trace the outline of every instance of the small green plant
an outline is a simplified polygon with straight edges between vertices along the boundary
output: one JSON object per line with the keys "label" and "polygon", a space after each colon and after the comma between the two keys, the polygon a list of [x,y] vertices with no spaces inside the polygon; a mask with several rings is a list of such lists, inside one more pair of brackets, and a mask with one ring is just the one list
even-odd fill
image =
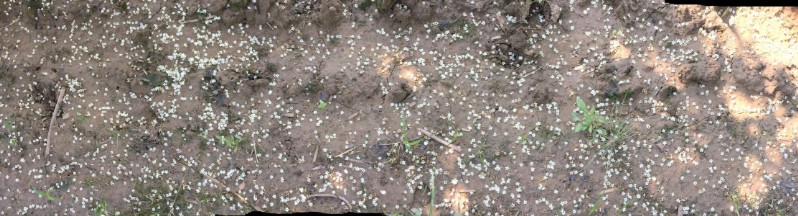
{"label": "small green plant", "polygon": [[393,5],[389,4],[389,0],[374,0],[374,2],[376,6],[380,11],[384,11],[389,9],[393,7]]}
{"label": "small green plant", "polygon": [[457,132],[456,130],[450,139],[449,143],[454,143],[457,139],[463,136],[463,133],[461,131],[457,130]]}
{"label": "small green plant", "polygon": [[596,108],[588,108],[584,102],[581,98],[577,98],[576,101],[577,106],[581,112],[581,114],[577,112],[572,113],[574,120],[578,122],[575,129],[576,132],[581,132],[587,130],[591,135],[595,132],[602,136],[606,135],[606,131],[602,128],[603,124],[607,123],[607,119],[604,117],[599,115],[595,109]]}
{"label": "small green plant", "polygon": [[229,0],[228,3],[229,7],[231,8],[244,9],[249,4],[249,0]]}
{"label": "small green plant", "polygon": [[119,1],[116,5],[120,10],[124,12],[128,12],[129,8],[129,6],[127,2],[128,1]]}
{"label": "small green plant", "polygon": [[154,72],[150,72],[146,74],[145,74],[143,78],[141,79],[142,83],[147,85],[152,89],[156,89],[154,88],[160,87],[168,80],[168,76],[166,74],[162,74]]}
{"label": "small green plant", "polygon": [[457,29],[454,30],[465,37],[470,37],[474,35],[475,35],[477,26],[471,21],[464,19],[462,19],[455,22],[454,25]]}
{"label": "small green plant", "polygon": [[43,8],[43,4],[41,0],[28,0],[27,2],[27,6],[30,10],[35,11],[37,11]]}
{"label": "small green plant", "polygon": [[84,116],[79,112],[76,114],[76,118],[80,124],[84,124],[86,120],[86,117]]}
{"label": "small green plant", "polygon": [[112,137],[119,137],[121,135],[121,131],[118,130],[114,128],[110,128],[112,129],[109,129],[111,133]]}
{"label": "small green plant", "polygon": [[595,203],[592,203],[589,209],[588,215],[592,216],[593,215],[597,213],[598,213],[599,207],[599,205],[600,201],[604,199],[606,195],[602,195]]}
{"label": "small green plant", "polygon": [[610,37],[613,38],[620,34],[622,31],[622,29],[613,29],[611,33]]}
{"label": "small green plant", "polygon": [[95,184],[97,180],[95,178],[91,177],[87,177],[83,182],[83,185],[87,187],[91,187]]}
{"label": "small green plant", "polygon": [[619,92],[609,93],[605,96],[610,99],[620,99],[624,100],[627,98],[628,98],[634,94],[634,93],[631,89],[627,89],[622,92]]}
{"label": "small green plant", "polygon": [[320,109],[325,109],[328,105],[329,104],[325,102],[320,100],[317,105],[317,108]]}
{"label": "small green plant", "polygon": [[45,191],[41,191],[34,189],[33,188],[33,192],[39,196],[40,197],[44,197],[49,201],[59,200],[60,198],[52,196],[51,194],[52,190],[53,189],[49,188]]}
{"label": "small green plant", "polygon": [[100,216],[107,215],[111,215],[109,214],[109,210],[108,203],[103,199],[101,199],[101,200],[94,203],[92,208],[91,209],[92,215]]}
{"label": "small green plant", "polygon": [[215,137],[218,143],[219,143],[223,146],[231,149],[235,152],[237,151],[239,147],[244,141],[244,139],[239,135],[230,136],[229,134],[228,136],[222,135],[218,135]]}
{"label": "small green plant", "polygon": [[732,203],[734,206],[734,211],[736,215],[740,215],[740,209],[742,208],[741,203],[739,196],[735,193],[734,193],[729,196],[731,197],[729,197],[732,202]]}
{"label": "small green plant", "polygon": [[624,201],[622,206],[620,210],[621,214],[622,213],[627,211],[627,207],[630,202],[631,201]]}
{"label": "small green plant", "polygon": [[408,136],[407,135],[408,128],[406,123],[406,119],[404,115],[402,115],[401,120],[402,133],[401,140],[405,146],[407,151],[410,151],[413,147],[421,142],[421,139],[409,140]]}
{"label": "small green plant", "polygon": [[422,216],[423,214],[423,210],[419,209],[415,208],[417,209],[409,210],[412,216]]}
{"label": "small green plant", "polygon": [[269,62],[266,67],[267,71],[271,73],[276,73],[278,70],[278,66],[275,64],[271,62]]}
{"label": "small green plant", "polygon": [[358,4],[358,9],[363,10],[361,11],[365,11],[370,7],[371,7],[373,3],[373,0],[363,0],[362,2]]}
{"label": "small green plant", "polygon": [[6,116],[5,121],[5,127],[10,130],[15,128],[14,124],[13,123],[8,116],[7,118]]}
{"label": "small green plant", "polygon": [[207,9],[201,6],[199,6],[196,11],[196,15],[198,16],[198,20],[203,21],[205,21],[208,16],[208,14]]}

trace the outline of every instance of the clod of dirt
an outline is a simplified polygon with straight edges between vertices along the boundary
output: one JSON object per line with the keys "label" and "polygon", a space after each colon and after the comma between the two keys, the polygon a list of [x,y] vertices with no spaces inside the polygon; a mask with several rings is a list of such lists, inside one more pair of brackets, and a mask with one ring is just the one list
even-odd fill
{"label": "clod of dirt", "polygon": [[222,12],[226,7],[227,5],[227,1],[215,0],[207,0],[202,3],[199,5],[204,5],[208,12],[212,14],[218,14]]}
{"label": "clod of dirt", "polygon": [[141,134],[139,140],[130,144],[129,147],[133,152],[136,152],[140,154],[143,154],[150,150],[150,149],[155,147],[161,145],[161,142],[159,138],[161,136],[159,132],[155,133],[149,132],[151,133],[145,133]]}
{"label": "clod of dirt", "polygon": [[390,92],[388,96],[388,99],[393,103],[401,103],[406,101],[410,96],[412,92],[411,88],[407,85],[403,83],[403,84],[394,87]]}
{"label": "clod of dirt", "polygon": [[304,85],[302,91],[305,93],[313,95],[317,94],[323,90],[323,85],[317,80],[311,80]]}
{"label": "clod of dirt", "polygon": [[337,94],[338,100],[341,104],[345,106],[350,107],[358,103],[362,103],[376,96],[379,97],[381,94],[378,95],[380,88],[379,84],[381,79],[379,76],[373,75],[362,75],[362,76],[350,78],[343,78],[333,80],[338,83],[345,82],[358,83],[355,85],[339,85],[340,87]]}
{"label": "clod of dirt", "polygon": [[316,0],[292,0],[292,3],[290,11],[292,15],[297,15],[306,14],[316,9]]}
{"label": "clod of dirt", "polygon": [[225,25],[230,26],[239,24],[245,21],[247,17],[244,11],[236,9],[234,10],[228,9],[223,12],[221,16],[221,20]]}
{"label": "clod of dirt", "polygon": [[395,6],[394,13],[394,18],[398,21],[404,23],[408,23],[414,20],[414,18],[409,7],[403,4],[398,4]]}
{"label": "clod of dirt", "polygon": [[720,79],[721,66],[718,62],[710,60],[705,60],[680,67],[679,72],[681,81],[685,83],[695,83],[702,84],[713,83]]}
{"label": "clod of dirt", "polygon": [[343,6],[341,6],[341,3],[336,0],[331,0],[329,1],[324,1],[320,6],[320,11],[313,14],[315,20],[320,26],[329,29],[327,30],[332,30],[336,29],[344,18],[344,16],[341,11],[343,11]]}
{"label": "clod of dirt", "polygon": [[553,22],[559,19],[559,17],[561,10],[559,6],[554,7],[549,1],[530,1],[527,16],[522,17],[529,23],[540,23],[540,18],[543,18],[542,22],[545,23],[549,22]]}
{"label": "clod of dirt", "polygon": [[414,6],[407,3],[404,4],[409,6],[413,16],[417,22],[423,22],[429,20],[435,12],[432,6],[429,2],[424,1],[415,5]]}
{"label": "clod of dirt", "polygon": [[369,149],[371,153],[383,160],[388,158],[390,150],[391,150],[391,145],[387,145],[387,141],[383,140],[378,140],[377,143],[370,146]]}
{"label": "clod of dirt", "polygon": [[491,52],[492,58],[496,60],[503,66],[507,68],[516,68],[520,67],[523,63],[524,59],[524,54],[523,49],[515,47],[509,43],[498,43]]}
{"label": "clod of dirt", "polygon": [[699,15],[702,14],[703,7],[697,6],[686,6],[684,7],[679,7],[666,15],[667,19],[674,25],[675,33],[681,36],[693,33],[707,21]]}
{"label": "clod of dirt", "polygon": [[624,83],[620,83],[621,78],[629,76],[634,69],[628,61],[624,61],[622,62],[617,62],[606,66],[596,74],[600,81],[599,88],[604,92],[604,96],[611,99],[626,99],[630,98],[635,94],[642,91],[643,87],[639,82]]}
{"label": "clod of dirt", "polygon": [[737,59],[732,63],[732,68],[734,72],[735,81],[746,89],[757,92],[762,92],[771,95],[778,90],[789,90],[783,92],[788,93],[791,88],[789,83],[790,77],[786,72],[786,68],[780,65],[770,66],[766,66],[760,61],[747,58]]}
{"label": "clod of dirt", "polygon": [[518,18],[525,21],[526,22],[528,15],[529,17],[530,9],[531,4],[532,6],[532,2],[531,0],[527,0],[525,1],[513,1],[505,6],[503,10],[505,14]]}
{"label": "clod of dirt", "polygon": [[564,7],[557,4],[550,4],[550,12],[549,21],[552,22],[558,22],[561,18],[564,11],[568,11],[562,8]]}
{"label": "clod of dirt", "polygon": [[672,97],[675,92],[677,92],[677,88],[673,86],[668,85],[659,91],[658,95],[660,99],[665,100],[666,100]]}

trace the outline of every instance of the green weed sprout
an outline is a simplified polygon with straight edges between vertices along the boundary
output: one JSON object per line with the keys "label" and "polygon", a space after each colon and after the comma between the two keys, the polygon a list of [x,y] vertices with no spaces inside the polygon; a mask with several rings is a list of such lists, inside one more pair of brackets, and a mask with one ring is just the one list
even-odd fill
{"label": "green weed sprout", "polygon": [[59,200],[60,198],[55,197],[50,194],[52,191],[52,189],[48,189],[45,191],[41,191],[34,189],[33,188],[33,192],[41,197],[44,197],[49,201]]}
{"label": "green weed sprout", "polygon": [[320,100],[317,105],[317,108],[321,109],[325,109],[328,105],[329,104],[325,102]]}
{"label": "green weed sprout", "polygon": [[244,139],[239,135],[231,136],[217,135],[216,138],[217,139],[219,143],[228,148],[232,148],[235,153],[237,151],[239,146],[243,143]]}
{"label": "green weed sprout", "polygon": [[408,128],[406,123],[406,119],[404,115],[402,115],[401,119],[402,133],[401,140],[405,146],[407,151],[410,151],[413,147],[421,142],[421,140],[419,139],[413,140],[409,140],[408,136],[407,135]]}
{"label": "green weed sprout", "polygon": [[594,131],[601,135],[606,135],[606,131],[600,126],[608,122],[606,118],[597,114],[595,108],[588,108],[585,104],[581,98],[577,98],[576,101],[577,106],[581,112],[581,114],[577,112],[572,113],[574,120],[578,122],[575,129],[576,132],[581,132],[587,130],[591,135]]}

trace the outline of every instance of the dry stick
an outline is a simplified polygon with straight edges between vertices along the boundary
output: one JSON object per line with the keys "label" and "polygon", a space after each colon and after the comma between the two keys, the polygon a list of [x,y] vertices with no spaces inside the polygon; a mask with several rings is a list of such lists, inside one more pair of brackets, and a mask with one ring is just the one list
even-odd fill
{"label": "dry stick", "polygon": [[0,29],[4,29],[8,27],[9,26],[13,25],[15,23],[19,20],[21,16],[18,16],[17,18],[7,25],[2,28],[0,28]]}
{"label": "dry stick", "polygon": [[238,193],[232,190],[228,187],[217,180],[213,178],[208,177],[212,182],[225,189],[230,193],[234,195],[239,201],[239,202],[243,203],[247,205],[251,208],[257,211],[262,211],[260,208],[250,203],[242,196]]}
{"label": "dry stick", "polygon": [[503,18],[500,15],[500,13],[496,13],[498,14],[495,14],[498,21],[500,25],[500,28],[503,30],[505,30],[505,26]]}
{"label": "dry stick", "polygon": [[194,19],[192,20],[188,20],[179,22],[182,24],[186,24],[190,23],[197,22],[200,20],[198,19]]}
{"label": "dry stick", "polygon": [[49,155],[50,148],[51,144],[51,139],[55,122],[55,120],[59,110],[62,103],[66,88],[62,88],[59,92],[59,96],[58,96],[56,105],[51,117],[51,120],[49,126],[46,145],[45,156]]}
{"label": "dry stick", "polygon": [[350,148],[350,149],[345,151],[341,153],[336,156],[337,157],[341,158],[343,156],[353,151],[356,147],[352,147],[354,148]]}
{"label": "dry stick", "polygon": [[359,116],[359,112],[357,112],[353,114],[348,117],[347,119],[350,120],[357,116],[358,114]]}
{"label": "dry stick", "polygon": [[453,145],[438,137],[423,129],[419,128],[419,131],[426,135],[427,136],[440,143],[447,146],[448,147],[457,152],[460,153],[461,151],[460,147]]}
{"label": "dry stick", "polygon": [[317,159],[319,148],[318,144],[316,147],[315,145],[315,150],[314,152],[313,159],[312,163],[315,163]]}
{"label": "dry stick", "polygon": [[332,194],[311,194],[313,195],[309,195],[308,198],[321,197],[329,197],[336,198],[342,201],[347,205],[349,209],[352,209],[352,207],[350,203],[344,198],[340,196]]}

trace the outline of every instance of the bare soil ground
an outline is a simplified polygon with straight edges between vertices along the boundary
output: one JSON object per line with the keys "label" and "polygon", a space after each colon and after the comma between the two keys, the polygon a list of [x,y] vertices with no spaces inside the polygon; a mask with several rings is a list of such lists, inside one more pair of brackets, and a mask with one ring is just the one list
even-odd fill
{"label": "bare soil ground", "polygon": [[[0,215],[180,215],[241,214],[255,210],[270,212],[377,212],[400,215],[797,215],[798,127],[796,88],[798,53],[798,8],[731,8],[667,5],[658,1],[458,0],[308,0],[88,1],[10,0],[0,2],[0,73]],[[67,89],[53,128],[49,127],[60,89]],[[462,150],[458,152],[423,134],[422,129]],[[44,155],[49,131],[53,131],[50,154]],[[577,105],[577,98],[584,101],[584,112]]]}

